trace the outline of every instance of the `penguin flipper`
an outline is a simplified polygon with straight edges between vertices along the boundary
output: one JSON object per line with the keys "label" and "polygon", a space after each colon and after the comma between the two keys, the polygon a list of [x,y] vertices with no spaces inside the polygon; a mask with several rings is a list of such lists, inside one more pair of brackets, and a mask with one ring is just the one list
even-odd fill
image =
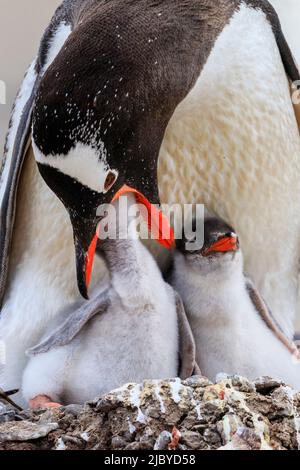
{"label": "penguin flipper", "polygon": [[299,100],[300,88],[300,74],[299,69],[283,33],[281,29],[278,33],[276,38],[279,49],[285,70],[288,78],[291,84],[292,99],[295,113],[295,117],[298,125],[299,132],[300,134],[300,104]]}
{"label": "penguin flipper", "polygon": [[250,298],[258,313],[267,326],[284,345],[290,352],[290,353],[296,357],[300,357],[299,352],[297,347],[283,332],[277,323],[273,316],[271,311],[262,297],[250,279],[246,277],[246,287]]}
{"label": "penguin flipper", "polygon": [[179,377],[184,380],[192,376],[196,373],[197,375],[201,375],[201,371],[196,363],[196,349],[194,337],[188,320],[182,300],[180,296],[177,292],[172,289],[175,296],[177,316],[178,317],[179,337],[179,346],[180,366]]}
{"label": "penguin flipper", "polygon": [[[299,101],[300,79],[300,72],[295,59],[290,48],[283,32],[279,18],[274,8],[270,4],[265,7],[267,16],[272,26],[273,32],[276,40],[283,64],[288,79],[292,85],[292,93],[297,92],[297,102]],[[300,133],[300,104],[293,101],[295,115],[298,126]]]}
{"label": "penguin flipper", "polygon": [[43,340],[37,345],[27,350],[26,353],[29,357],[48,352],[55,348],[67,345],[75,338],[89,321],[92,318],[96,315],[102,314],[106,312],[110,304],[109,290],[102,292],[93,299],[86,303],[76,311],[71,313],[63,323],[55,329],[56,330]]}
{"label": "penguin flipper", "polygon": [[31,135],[32,113],[36,94],[41,78],[60,50],[73,27],[72,19],[76,17],[76,13],[84,4],[84,0],[64,0],[55,12],[41,40],[37,57],[28,69],[21,85],[14,104],[8,131],[3,159],[0,156],[0,314],[6,287],[8,271],[10,250],[15,216],[18,185],[24,161],[31,142]]}
{"label": "penguin flipper", "polygon": [[0,401],[2,400],[15,408],[20,411],[22,411],[22,408],[17,405],[10,397],[10,396],[15,394],[19,391],[17,390],[15,390],[6,392],[4,391],[0,388]]}
{"label": "penguin flipper", "polygon": [[19,180],[26,154],[31,142],[31,118],[35,94],[38,84],[38,74],[36,70],[36,61],[35,59],[27,71],[15,101],[5,145],[5,150],[0,171],[0,313],[5,291],[8,272],[9,258],[14,221],[16,209],[16,202]]}

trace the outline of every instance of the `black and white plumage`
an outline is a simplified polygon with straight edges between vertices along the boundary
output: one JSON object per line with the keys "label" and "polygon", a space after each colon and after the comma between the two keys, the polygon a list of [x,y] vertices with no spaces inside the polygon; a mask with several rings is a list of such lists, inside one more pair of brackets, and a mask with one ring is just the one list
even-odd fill
{"label": "black and white plumage", "polygon": [[[6,161],[3,182],[3,232],[0,252],[3,267],[1,271],[0,294],[4,294],[10,238],[7,218],[12,218],[18,178],[24,157],[32,117],[34,154],[43,178],[64,204],[69,213],[73,227],[76,251],[78,284],[82,294],[86,296],[86,270],[87,252],[94,236],[97,223],[96,208],[102,203],[111,202],[114,195],[124,184],[134,187],[153,203],[159,203],[157,181],[157,161],[166,128],[176,108],[192,90],[217,39],[231,20],[244,8],[262,11],[273,28],[287,73],[292,81],[298,80],[299,74],[280,29],[278,18],[268,2],[256,0],[224,0],[218,5],[208,0],[201,2],[158,2],[152,5],[131,0],[124,1],[66,0],[57,11],[42,40],[37,60],[32,66],[22,86],[26,91],[17,101],[8,140]],[[15,156],[9,155],[16,138]],[[153,123],[149,133],[149,122]]]}
{"label": "black and white plumage", "polygon": [[279,379],[298,390],[300,386],[300,356],[296,346],[284,334],[273,318],[265,302],[253,284],[244,274],[243,258],[236,233],[229,225],[217,218],[208,216],[204,222],[204,247],[194,252],[190,248],[186,249],[186,239],[180,242],[174,257],[174,268],[171,274],[171,283],[182,297],[195,339],[197,361],[204,375],[214,380],[218,373],[222,372],[232,375],[238,374],[253,379],[268,375]]}

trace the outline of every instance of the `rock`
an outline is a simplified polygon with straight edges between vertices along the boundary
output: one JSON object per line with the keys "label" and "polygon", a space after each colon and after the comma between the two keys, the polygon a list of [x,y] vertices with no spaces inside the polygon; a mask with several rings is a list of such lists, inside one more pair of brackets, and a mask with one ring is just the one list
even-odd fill
{"label": "rock", "polygon": [[125,448],[128,444],[128,442],[124,439],[118,436],[114,437],[113,436],[111,443],[111,448],[114,450],[121,450]]}
{"label": "rock", "polygon": [[10,441],[26,441],[38,439],[42,438],[46,436],[52,431],[56,430],[58,427],[58,423],[37,424],[27,421],[22,421],[20,422],[10,422],[1,424],[0,429],[0,443],[4,443]]}
{"label": "rock", "polygon": [[[192,449],[195,450],[200,448],[203,443],[203,438],[199,432],[186,431],[181,433],[181,438],[182,442],[188,449]],[[219,435],[217,439],[220,439]]]}
{"label": "rock", "polygon": [[75,417],[76,417],[80,414],[82,407],[79,405],[69,405],[65,407],[65,413],[69,414]]}
{"label": "rock", "polygon": [[158,437],[154,446],[154,450],[157,451],[169,450],[168,449],[168,447],[171,442],[172,438],[172,434],[171,433],[167,431],[163,431]]}
{"label": "rock", "polygon": [[219,448],[218,450],[233,450],[238,451],[244,450],[248,451],[253,450],[261,450],[261,442],[260,438],[253,430],[246,428],[241,427],[237,429],[237,432],[233,435],[231,440],[224,446]]}
{"label": "rock", "polygon": [[0,409],[0,450],[26,449],[31,450],[135,450],[166,450],[175,446],[177,450],[264,450],[289,450],[300,449],[300,394],[271,378],[261,378],[254,382],[238,376],[230,377],[223,374],[218,376],[215,385],[203,377],[196,377],[183,381],[177,379],[162,381],[146,381],[141,384],[128,384],[102,397],[96,399],[82,406],[75,405],[54,409],[7,415],[7,420],[1,420],[1,412],[10,414],[11,410]]}
{"label": "rock", "polygon": [[5,423],[5,422],[22,420],[23,418],[22,413],[8,403],[5,403],[0,400],[0,423]]}
{"label": "rock", "polygon": [[280,387],[285,384],[275,379],[273,379],[269,377],[261,377],[254,382],[255,389],[260,393],[268,393],[275,389]]}
{"label": "rock", "polygon": [[14,410],[7,410],[5,411],[0,411],[0,423],[2,423],[14,421],[18,421],[22,420],[22,418],[20,414],[15,412]]}

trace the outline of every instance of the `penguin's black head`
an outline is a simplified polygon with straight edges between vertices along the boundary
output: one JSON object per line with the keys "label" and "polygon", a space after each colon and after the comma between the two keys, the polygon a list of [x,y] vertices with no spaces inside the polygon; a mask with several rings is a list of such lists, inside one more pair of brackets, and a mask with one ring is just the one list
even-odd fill
{"label": "penguin's black head", "polygon": [[[205,276],[213,282],[220,278],[219,280],[228,279],[231,274],[243,272],[243,257],[239,247],[239,240],[233,228],[217,217],[209,215],[204,220],[204,241],[203,245],[199,250],[195,244],[195,250],[193,247],[195,240],[194,238],[186,238],[184,235],[181,241],[177,241],[177,247],[174,258],[174,266],[183,272],[188,276],[191,274],[198,276]],[[196,234],[196,225],[203,224],[203,220],[197,221],[193,221],[194,226],[193,230]]]}
{"label": "penguin's black head", "polygon": [[[73,227],[76,251],[78,284],[82,294],[86,297],[92,257],[96,244],[97,206],[109,203],[126,191],[134,191],[138,197],[148,207],[159,202],[157,174],[157,161],[167,126],[177,107],[186,97],[197,81],[203,64],[203,59],[213,45],[222,23],[211,13],[209,23],[209,34],[203,35],[206,30],[205,23],[192,6],[188,7],[186,2],[150,2],[146,1],[88,2],[73,19],[72,32],[51,64],[43,73],[36,96],[33,118],[33,130],[34,152],[41,174],[49,186],[62,201],[69,213]],[[159,238],[159,242],[168,247],[174,244],[172,235],[167,239]],[[169,227],[162,227],[162,233],[172,233]],[[199,46],[201,39],[205,43]]]}
{"label": "penguin's black head", "polygon": [[[138,180],[135,185],[134,179],[126,179],[126,171],[119,177],[119,169],[104,169],[105,175],[101,174],[102,166],[100,166],[99,177],[104,180],[103,190],[89,186],[87,182],[82,182],[80,176],[76,177],[71,173],[67,174],[63,170],[63,158],[60,162],[58,156],[58,163],[56,167],[40,162],[41,157],[39,151],[35,148],[35,155],[38,155],[38,168],[43,178],[52,191],[57,195],[67,210],[73,227],[76,261],[77,279],[79,291],[84,298],[88,298],[88,288],[91,278],[94,256],[97,246],[99,235],[98,231],[99,223],[105,214],[105,207],[109,204],[116,202],[120,197],[128,193],[134,193],[137,203],[142,204],[147,208],[146,218],[150,231],[155,233],[156,240],[169,250],[174,244],[174,235],[167,219],[157,207],[159,200],[156,190],[157,184],[150,184],[148,179],[144,178],[147,183],[144,187]],[[82,169],[83,180],[86,175],[95,177],[95,169],[89,174],[89,168],[87,165],[87,175]],[[82,156],[88,153],[88,149],[82,149]],[[62,168],[58,164],[62,162]]]}
{"label": "penguin's black head", "polygon": [[[222,220],[216,217],[207,217],[204,221],[204,243],[201,249],[192,250],[194,240],[193,238],[187,239],[184,233],[181,240],[176,240],[176,246],[178,251],[185,255],[209,258],[221,256],[228,253],[234,253],[239,251],[239,239],[232,227]],[[196,233],[197,223],[199,224],[203,222],[193,219],[193,233]]]}
{"label": "penguin's black head", "polygon": [[[69,214],[73,228],[76,257],[78,286],[82,295],[86,297],[91,274],[92,262],[97,243],[96,233],[99,220],[97,214],[99,207],[111,203],[128,191],[135,193],[139,203],[146,205],[149,214],[151,207],[160,204],[157,176],[157,162],[166,127],[178,102],[184,97],[190,80],[187,76],[177,77],[167,59],[157,53],[157,45],[155,41],[149,46],[149,37],[154,37],[152,33],[140,43],[121,18],[118,23],[112,18],[106,20],[106,30],[103,21],[96,28],[91,24],[79,26],[67,41],[65,46],[45,73],[40,83],[33,112],[33,149],[40,173],[49,187],[63,203]],[[160,230],[154,229],[159,235],[157,241],[169,249],[174,243],[173,233],[166,219],[159,216]],[[148,217],[149,227],[153,228],[152,218]],[[124,40],[116,42],[119,34]],[[169,234],[168,239],[160,234]],[[140,46],[147,51],[137,50]],[[118,29],[112,28],[117,23]]]}

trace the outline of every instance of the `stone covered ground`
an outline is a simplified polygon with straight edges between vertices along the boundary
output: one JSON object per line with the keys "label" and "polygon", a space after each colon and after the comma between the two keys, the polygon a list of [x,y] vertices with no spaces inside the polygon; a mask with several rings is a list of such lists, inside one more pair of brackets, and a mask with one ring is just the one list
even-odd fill
{"label": "stone covered ground", "polygon": [[185,381],[177,379],[166,381],[145,381],[142,385],[130,384],[83,406],[73,405],[58,409],[33,412],[19,412],[8,406],[0,405],[0,450],[71,450],[84,449],[95,450],[99,449],[118,450],[225,450],[229,449],[246,450],[271,450],[300,449],[300,394],[283,384],[269,378],[262,378],[253,383],[243,378],[221,376],[215,385],[202,377],[194,377]]}

